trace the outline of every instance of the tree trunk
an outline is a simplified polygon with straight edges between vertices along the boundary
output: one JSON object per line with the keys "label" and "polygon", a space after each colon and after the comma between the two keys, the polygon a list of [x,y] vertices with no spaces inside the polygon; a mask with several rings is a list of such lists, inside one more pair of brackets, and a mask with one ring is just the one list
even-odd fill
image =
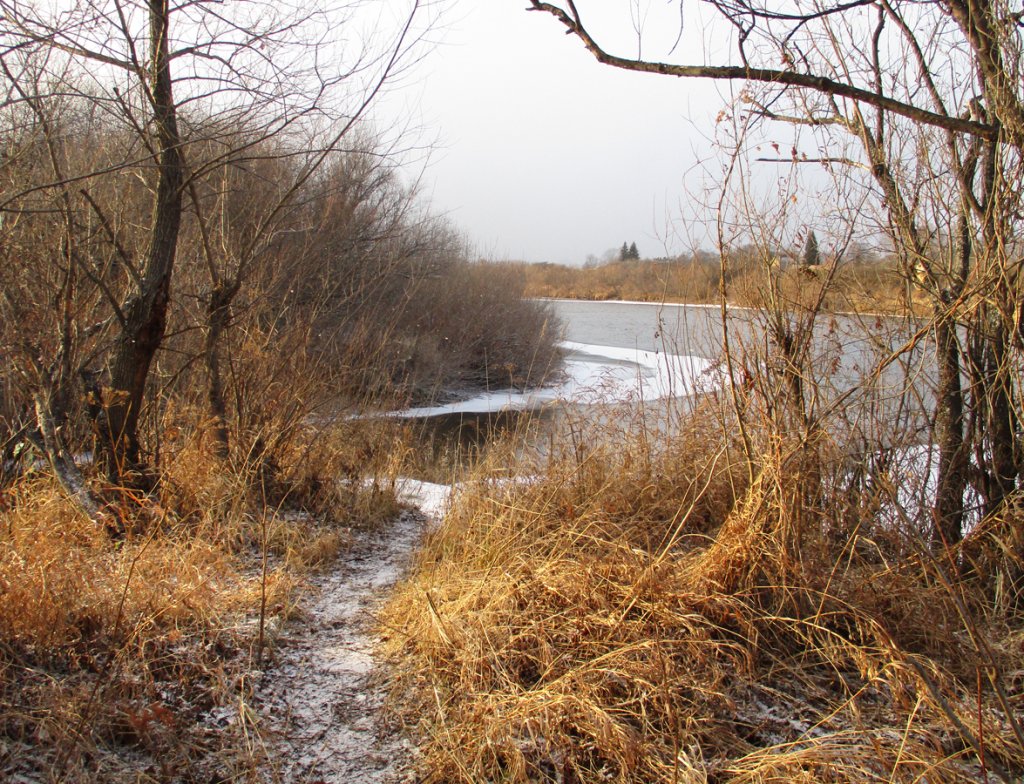
{"label": "tree trunk", "polygon": [[947,313],[939,312],[935,315],[936,355],[938,383],[934,432],[935,443],[938,450],[938,465],[933,515],[933,537],[936,544],[955,545],[963,537],[964,495],[967,479],[967,456],[964,444],[964,412],[959,353],[955,322]]}
{"label": "tree trunk", "polygon": [[230,286],[220,285],[216,286],[211,293],[207,308],[208,321],[204,352],[208,378],[208,399],[212,421],[213,441],[213,452],[218,459],[227,460],[229,456],[229,431],[227,423],[227,409],[220,366],[220,346],[221,338],[230,321],[230,304],[239,287],[237,282]]}
{"label": "tree trunk", "polygon": [[60,435],[60,431],[66,420],[66,412],[62,406],[60,393],[48,388],[44,388],[34,396],[36,420],[45,455],[58,482],[68,495],[93,522],[100,523],[106,521],[99,502],[90,490],[81,472],[68,452]]}
{"label": "tree trunk", "polygon": [[162,342],[165,331],[171,281],[181,220],[184,165],[173,94],[168,41],[169,15],[167,0],[149,0],[151,55],[149,83],[158,154],[158,178],[154,202],[150,245],[140,289],[124,309],[125,323],[115,345],[110,370],[109,386],[104,395],[104,414],[98,428],[98,455],[110,480],[118,484],[142,468],[138,435],[138,424],[151,362]]}
{"label": "tree trunk", "polygon": [[1011,398],[1007,346],[1007,331],[1001,321],[995,325],[986,356],[985,391],[988,398],[987,412],[988,416],[987,428],[991,452],[991,479],[985,512],[989,516],[998,510],[1015,487],[1018,473],[1017,460],[1015,417]]}

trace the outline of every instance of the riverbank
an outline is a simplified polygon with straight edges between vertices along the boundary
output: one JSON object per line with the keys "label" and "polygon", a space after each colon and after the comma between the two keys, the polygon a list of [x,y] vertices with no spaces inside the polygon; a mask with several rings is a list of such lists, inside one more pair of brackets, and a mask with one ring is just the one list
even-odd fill
{"label": "riverbank", "polygon": [[[834,269],[824,265],[809,267],[791,265],[779,270],[777,259],[769,266],[755,258],[728,259],[725,268],[727,298],[730,308],[763,308],[768,287],[776,288],[772,299],[798,306],[802,303],[815,302],[821,289],[820,306],[826,313],[866,315],[904,313],[907,308],[904,281],[893,259],[845,263]],[[722,269],[720,260],[709,253],[694,259],[621,261],[581,268],[545,263],[518,265],[526,282],[525,296],[538,299],[563,299],[598,302],[652,303],[720,307]],[[916,301],[911,307],[919,310],[925,303]]]}
{"label": "riverbank", "polygon": [[[1014,509],[973,529],[964,545],[943,552],[920,533],[930,530],[930,509],[899,472],[891,445],[848,450],[850,403],[808,430],[791,423],[778,365],[751,362],[749,383],[723,392],[703,355],[666,353],[667,328],[696,326],[645,306],[593,307],[567,303],[605,343],[568,343],[580,380],[614,374],[600,405],[570,404],[540,439],[512,416],[504,438],[472,455],[451,509],[418,549],[419,524],[397,502],[446,507],[447,487],[398,480],[415,466],[439,481],[450,478],[413,424],[393,417],[317,419],[268,462],[232,468],[212,459],[199,431],[167,450],[159,496],[124,499],[137,525],[117,536],[95,529],[44,475],[17,487],[0,560],[0,622],[16,626],[16,646],[3,647],[1,772],[20,784],[49,781],[304,780],[516,781],[639,782],[974,781],[1024,773],[1014,742],[1024,725],[1017,592],[1023,524]],[[896,426],[873,409],[874,438],[896,438]],[[384,596],[406,558],[413,570],[390,597]],[[808,384],[825,362],[815,353],[807,372]],[[703,394],[686,396],[684,385],[704,380]],[[847,335],[830,339],[849,352]]]}
{"label": "riverbank", "polygon": [[1006,595],[992,595],[982,580],[958,580],[947,566],[967,558],[980,572],[1001,557],[1006,575],[1021,567],[999,543],[1021,527],[1018,518],[990,521],[937,559],[911,529],[882,525],[873,515],[880,500],[899,506],[898,486],[889,497],[877,484],[851,485],[849,467],[822,442],[811,449],[777,442],[763,428],[748,433],[758,451],[754,465],[745,464],[739,430],[711,397],[681,415],[671,437],[652,438],[642,418],[571,422],[552,455],[519,463],[531,482],[490,482],[486,465],[461,489],[438,531],[429,536],[412,572],[389,603],[382,620],[396,676],[394,695],[404,720],[415,728],[422,748],[417,772],[424,782],[730,782],[1015,782],[1024,772],[1024,695],[1019,678],[1021,609]]}
{"label": "riverbank", "polygon": [[504,411],[535,411],[555,403],[609,403],[632,399],[653,401],[698,392],[717,382],[711,378],[714,364],[711,360],[697,356],[671,354],[647,349],[588,344],[565,340],[557,344],[563,355],[560,372],[551,373],[547,384],[527,389],[511,388],[459,395],[454,401],[434,405],[399,409],[386,412],[385,416],[400,419],[415,419],[461,414],[497,413]]}

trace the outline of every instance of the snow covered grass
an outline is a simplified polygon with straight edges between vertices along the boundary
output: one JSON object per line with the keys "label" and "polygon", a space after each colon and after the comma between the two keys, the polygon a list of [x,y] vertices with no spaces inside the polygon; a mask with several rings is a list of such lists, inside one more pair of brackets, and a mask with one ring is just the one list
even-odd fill
{"label": "snow covered grass", "polygon": [[413,756],[407,737],[381,723],[385,678],[374,652],[380,643],[380,632],[375,628],[374,617],[392,585],[399,579],[420,539],[425,521],[420,513],[406,512],[374,530],[357,530],[341,564],[311,579],[312,594],[294,623],[289,623],[276,639],[273,660],[262,675],[255,706],[261,718],[262,739],[267,747],[265,781],[379,784],[396,781]]}
{"label": "snow covered grass", "polygon": [[[787,443],[766,444],[752,477],[735,456],[735,430],[719,420],[710,398],[668,438],[653,438],[642,421],[633,430],[608,422],[570,422],[571,436],[532,482],[468,482],[383,616],[397,673],[395,699],[407,721],[416,723],[424,744],[420,773],[426,782],[923,782],[1017,781],[1024,772],[1024,694],[1019,673],[1022,650],[1019,609],[997,603],[970,582],[950,582],[948,561],[921,551],[916,541],[896,548],[841,518],[834,498],[808,495],[811,480],[833,468],[806,462]],[[1015,545],[992,533],[1007,558]],[[1002,531],[1020,529],[1020,519],[1003,521]]]}

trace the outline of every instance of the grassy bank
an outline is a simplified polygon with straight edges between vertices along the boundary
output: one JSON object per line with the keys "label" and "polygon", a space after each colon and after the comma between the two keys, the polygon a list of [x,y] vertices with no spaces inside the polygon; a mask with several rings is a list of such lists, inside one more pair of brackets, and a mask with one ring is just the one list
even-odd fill
{"label": "grassy bank", "polygon": [[[526,282],[526,294],[531,297],[705,304],[720,302],[721,260],[707,253],[692,257],[663,260],[615,261],[598,266],[581,268],[547,263],[521,265]],[[906,285],[893,260],[879,259],[841,263],[835,271],[824,266],[805,268],[793,264],[780,271],[777,260],[742,254],[724,261],[728,303],[739,306],[762,307],[764,303],[761,293],[769,281],[774,281],[785,298],[798,302],[807,299],[807,291],[818,288],[829,278],[822,306],[833,312],[901,312],[906,300]]]}
{"label": "grassy bank", "polygon": [[[537,479],[513,483],[489,480],[486,467],[462,492],[383,618],[398,673],[394,702],[424,741],[424,782],[920,782],[1012,781],[1024,771],[1021,613],[1008,594],[956,576],[952,565],[1008,556],[1021,526],[1017,510],[973,533],[960,550],[936,555],[920,542],[878,524],[878,495],[852,493],[836,454],[820,442],[809,459],[806,445],[753,432],[758,458],[745,464],[734,425],[723,420],[713,400],[680,421],[671,439],[655,438],[642,422],[619,427],[574,424],[562,454],[528,469]],[[1010,559],[1001,573],[1019,576],[1021,564]]]}

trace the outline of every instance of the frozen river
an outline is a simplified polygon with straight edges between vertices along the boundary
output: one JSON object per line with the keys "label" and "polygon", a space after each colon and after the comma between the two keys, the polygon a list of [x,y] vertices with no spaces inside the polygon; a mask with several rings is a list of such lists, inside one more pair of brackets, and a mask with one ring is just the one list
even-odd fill
{"label": "frozen river", "polygon": [[[623,302],[552,300],[547,304],[563,325],[564,368],[548,386],[531,390],[501,389],[434,406],[403,410],[392,415],[409,418],[462,414],[484,414],[537,409],[558,402],[578,404],[626,401],[652,401],[684,397],[722,385],[722,330],[720,309],[716,306]],[[817,320],[811,374],[827,396],[828,389],[843,391],[861,382],[887,353],[911,339],[914,326],[879,317],[822,316]],[[928,353],[921,347],[886,366],[871,382],[879,400],[903,398],[909,380],[927,378]],[[763,315],[751,310],[732,309],[728,318],[734,356],[764,357],[772,353],[763,332],[755,323]],[[920,389],[920,399],[928,398],[928,389]]]}
{"label": "frozen river", "polygon": [[564,327],[564,338],[560,344],[565,353],[564,367],[546,387],[528,390],[498,390],[435,406],[407,409],[393,415],[404,417],[426,417],[457,414],[483,414],[503,411],[536,409],[556,402],[595,403],[635,400],[651,401],[686,396],[720,382],[715,371],[718,352],[714,336],[717,312],[701,307],[629,303],[556,300],[548,303]]}

